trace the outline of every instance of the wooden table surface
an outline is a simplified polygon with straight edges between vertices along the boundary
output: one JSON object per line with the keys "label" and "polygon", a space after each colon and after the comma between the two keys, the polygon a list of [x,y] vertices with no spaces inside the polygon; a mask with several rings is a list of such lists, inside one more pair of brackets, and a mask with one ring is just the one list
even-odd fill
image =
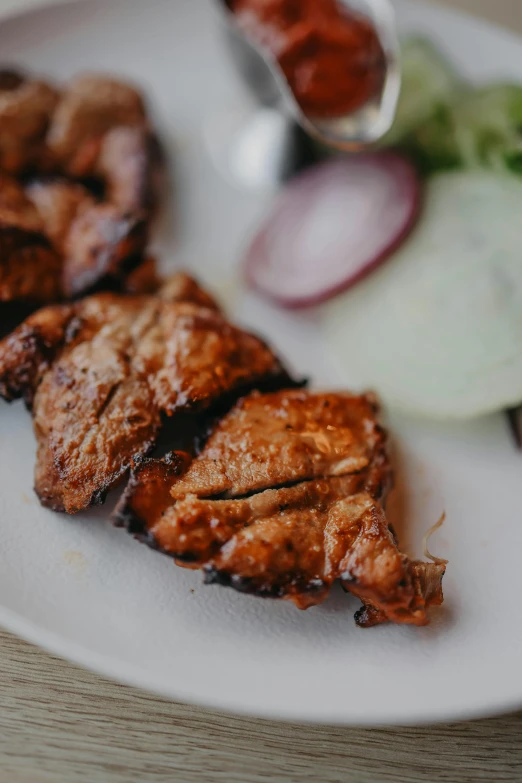
{"label": "wooden table surface", "polygon": [[[0,783],[155,783],[171,781],[178,783],[343,783],[435,783],[522,782],[522,714],[482,721],[424,728],[366,730],[289,725],[225,715],[172,703],[108,681],[55,658],[6,633],[0,631]],[[446,0],[446,3],[488,17],[522,31],[522,0]],[[0,10],[40,4],[46,0],[0,0]]]}

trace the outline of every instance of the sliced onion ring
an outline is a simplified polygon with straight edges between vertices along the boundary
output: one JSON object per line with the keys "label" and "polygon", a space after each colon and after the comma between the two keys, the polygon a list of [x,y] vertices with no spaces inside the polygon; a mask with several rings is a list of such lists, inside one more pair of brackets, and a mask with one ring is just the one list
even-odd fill
{"label": "sliced onion ring", "polygon": [[321,163],[298,175],[276,199],[271,211],[249,247],[245,260],[246,277],[251,286],[285,307],[292,308],[305,307],[327,300],[360,280],[381,263],[403,242],[415,224],[421,206],[421,184],[413,165],[398,154],[387,152],[375,152]]}

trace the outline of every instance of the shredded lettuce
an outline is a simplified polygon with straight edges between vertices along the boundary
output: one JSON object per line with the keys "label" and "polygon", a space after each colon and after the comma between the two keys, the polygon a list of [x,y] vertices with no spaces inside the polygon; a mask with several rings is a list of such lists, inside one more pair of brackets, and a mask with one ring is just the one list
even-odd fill
{"label": "shredded lettuce", "polygon": [[495,84],[476,88],[460,79],[454,68],[429,40],[421,38],[408,38],[402,45],[403,71],[403,85],[394,127],[383,141],[385,146],[399,146],[415,160],[421,170],[427,174],[450,169],[485,169],[522,175],[522,86],[508,83]]}
{"label": "shredded lettuce", "polygon": [[405,143],[405,147],[417,160],[424,171],[429,172],[453,168],[475,169],[479,168],[502,172],[509,171],[518,175],[522,174],[522,87],[512,84],[498,84],[476,90],[445,106],[441,106],[435,115],[416,129]]}

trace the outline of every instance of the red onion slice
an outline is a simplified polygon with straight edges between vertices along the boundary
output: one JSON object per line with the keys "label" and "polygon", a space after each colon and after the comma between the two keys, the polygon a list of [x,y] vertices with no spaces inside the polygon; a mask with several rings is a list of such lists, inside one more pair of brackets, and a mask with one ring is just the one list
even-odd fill
{"label": "red onion slice", "polygon": [[319,303],[350,287],[387,258],[405,239],[416,222],[421,205],[421,185],[414,166],[396,153],[376,152],[322,163],[297,176],[277,198],[270,213],[249,248],[245,261],[247,279],[253,287],[285,307],[296,308]]}

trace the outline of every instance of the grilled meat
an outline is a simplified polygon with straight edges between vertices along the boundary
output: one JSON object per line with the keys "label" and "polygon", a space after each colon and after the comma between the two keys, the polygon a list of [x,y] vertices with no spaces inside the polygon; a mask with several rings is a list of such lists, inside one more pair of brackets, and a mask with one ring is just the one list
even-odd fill
{"label": "grilled meat", "polygon": [[67,88],[53,116],[47,143],[63,173],[78,178],[99,179],[105,184],[105,199],[124,212],[150,213],[158,202],[161,156],[159,142],[150,128],[143,99],[138,91],[126,83],[102,76],[85,75],[76,79]]}
{"label": "grilled meat", "polygon": [[42,81],[29,79],[19,72],[8,70],[0,70],[0,170],[10,174],[18,175],[31,170],[47,170],[53,163],[45,142],[45,136],[53,113],[59,101],[59,93],[50,85]]}
{"label": "grilled meat", "polygon": [[41,181],[33,183],[24,191],[19,183],[6,175],[0,175],[0,302],[39,305],[82,294],[97,288],[124,288],[127,274],[144,262],[148,233],[145,219],[126,212],[111,204],[97,204],[83,187],[64,181]]}
{"label": "grilled meat", "polygon": [[44,308],[26,321],[0,344],[0,395],[9,400],[23,396],[32,410],[38,443],[36,491],[45,506],[74,513],[102,500],[110,488],[127,472],[133,460],[149,452],[157,440],[165,416],[181,427],[182,413],[212,409],[224,399],[256,386],[279,387],[292,382],[270,349],[257,338],[231,326],[217,310],[199,306],[204,294],[183,276],[178,284],[172,282],[154,296],[95,295],[71,305]]}
{"label": "grilled meat", "polygon": [[322,602],[337,579],[345,589],[361,599],[364,605],[355,618],[364,627],[388,620],[401,623],[426,624],[426,607],[442,603],[441,581],[445,567],[430,563],[411,563],[398,549],[383,510],[392,479],[386,448],[386,435],[379,423],[375,397],[285,391],[266,395],[255,394],[241,401],[216,427],[200,455],[193,459],[179,451],[162,460],[146,460],[136,467],[116,514],[116,521],[146,543],[175,558],[179,565],[204,569],[206,582],[223,584],[254,595],[291,599],[302,609]]}
{"label": "grilled meat", "polygon": [[148,222],[136,213],[128,212],[111,203],[96,203],[89,191],[81,185],[58,179],[33,182],[27,189],[27,194],[39,211],[45,233],[56,249],[63,257],[62,288],[64,298],[73,298],[97,289],[119,289],[125,287],[126,276],[144,261],[148,235]]}
{"label": "grilled meat", "polygon": [[[15,71],[3,70],[0,74],[0,171],[36,176],[23,193],[21,183],[0,174],[0,303],[0,318],[3,327],[8,314],[15,317],[17,311],[102,290],[135,290],[135,283],[125,281],[147,260],[146,249],[149,233],[149,221],[159,197],[160,150],[158,141],[150,128],[142,96],[130,85],[102,76],[82,76],[72,81],[61,95],[49,85],[30,79]],[[140,291],[152,288],[152,268],[150,262],[137,287]],[[78,178],[84,180],[89,189],[78,182]]]}

